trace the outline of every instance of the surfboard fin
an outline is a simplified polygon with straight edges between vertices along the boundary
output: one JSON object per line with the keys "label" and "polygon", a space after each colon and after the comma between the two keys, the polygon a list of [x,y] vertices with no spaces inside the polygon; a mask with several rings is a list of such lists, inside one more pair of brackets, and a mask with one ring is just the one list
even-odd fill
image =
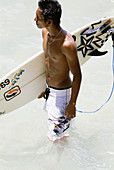
{"label": "surfboard fin", "polygon": [[98,51],[97,49],[95,50],[94,51],[89,53],[88,55],[91,56],[100,56],[104,55],[109,51],[102,51],[104,52]]}

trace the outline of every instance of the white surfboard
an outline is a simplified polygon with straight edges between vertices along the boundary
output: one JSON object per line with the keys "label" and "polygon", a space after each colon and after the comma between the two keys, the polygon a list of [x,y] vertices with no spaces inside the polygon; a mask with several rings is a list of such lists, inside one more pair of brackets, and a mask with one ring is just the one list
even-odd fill
{"label": "white surfboard", "polygon": [[[0,114],[3,114],[8,113],[20,107],[37,98],[37,97],[45,88],[45,57],[43,52],[41,52],[30,58],[30,59],[23,63],[8,74],[1,79],[0,82]],[[106,54],[106,52],[107,51],[103,52],[98,51],[104,44],[112,33],[112,29],[114,28],[114,17],[107,17],[87,25],[79,29],[74,31],[72,34],[75,41],[76,41],[77,49],[80,65],[82,65],[88,61],[92,56],[98,56]]]}

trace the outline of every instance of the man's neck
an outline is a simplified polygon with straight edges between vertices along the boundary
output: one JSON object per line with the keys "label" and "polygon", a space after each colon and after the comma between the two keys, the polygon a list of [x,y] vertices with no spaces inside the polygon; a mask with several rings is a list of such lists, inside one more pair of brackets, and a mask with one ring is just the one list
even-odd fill
{"label": "man's neck", "polygon": [[51,27],[48,27],[47,30],[49,32],[49,36],[53,38],[54,36],[55,38],[60,31],[61,29],[60,25],[59,27],[53,27],[55,26]]}

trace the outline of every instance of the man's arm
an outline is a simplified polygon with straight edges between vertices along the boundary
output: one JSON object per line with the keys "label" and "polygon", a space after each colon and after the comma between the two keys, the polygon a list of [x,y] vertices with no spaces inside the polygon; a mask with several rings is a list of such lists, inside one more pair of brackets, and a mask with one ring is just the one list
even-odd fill
{"label": "man's arm", "polygon": [[[42,28],[42,37],[44,41],[44,38],[47,32],[48,31],[44,28],[43,30]],[[38,96],[38,100],[39,99],[45,96],[45,88],[43,92],[40,92],[42,93]]]}
{"label": "man's arm", "polygon": [[66,113],[65,114],[68,119],[70,119],[76,116],[76,107],[75,109],[76,102],[78,95],[80,87],[82,75],[81,76],[81,71],[78,59],[76,46],[75,42],[71,39],[69,42],[65,43],[65,45],[63,47],[63,52],[66,57],[69,67],[70,70],[73,75],[72,89],[71,98],[69,103],[66,109]]}

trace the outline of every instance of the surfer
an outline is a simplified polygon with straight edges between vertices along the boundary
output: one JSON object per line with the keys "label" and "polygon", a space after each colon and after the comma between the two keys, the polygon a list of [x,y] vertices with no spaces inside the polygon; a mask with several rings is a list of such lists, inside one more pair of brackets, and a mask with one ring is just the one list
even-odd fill
{"label": "surfer", "polygon": [[[36,12],[36,16],[34,19],[38,28],[42,29],[43,43],[43,49],[45,54],[46,76],[46,82],[47,88],[37,97],[39,98],[43,97],[46,98],[45,108],[48,113],[48,123],[49,127],[48,138],[53,141],[57,140],[69,135],[68,129],[70,125],[70,122],[72,118],[76,117],[76,103],[79,92],[81,81],[81,71],[78,59],[76,45],[71,35],[60,26],[60,22],[62,11],[60,3],[56,0],[40,0],[38,3],[38,8]],[[72,82],[69,74],[69,72],[70,70],[73,75],[73,79]]]}

